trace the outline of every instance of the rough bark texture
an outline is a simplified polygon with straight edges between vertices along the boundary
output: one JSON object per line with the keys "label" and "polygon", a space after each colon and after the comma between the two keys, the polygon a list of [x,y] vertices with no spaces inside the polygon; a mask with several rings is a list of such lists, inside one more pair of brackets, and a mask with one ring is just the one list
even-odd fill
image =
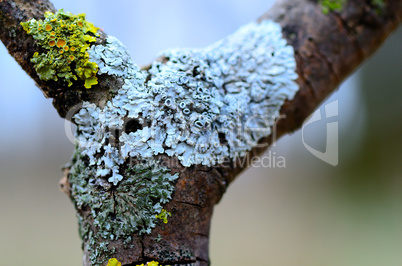
{"label": "rough bark texture", "polygon": [[[322,13],[321,7],[314,1],[302,0],[298,1],[280,0],[258,20],[271,19],[281,24],[285,38],[294,48],[296,52],[299,91],[292,101],[288,101],[282,106],[281,114],[285,117],[278,122],[274,135],[260,141],[268,145],[252,150],[246,161],[266,150],[268,146],[280,136],[298,129],[309,114],[360,64],[377,49],[384,40],[402,21],[402,2],[398,0],[386,0],[385,9],[378,11],[369,0],[349,0],[341,13],[333,12],[326,15]],[[132,242],[133,248],[126,248],[121,240],[111,241],[111,246],[116,248],[116,256],[125,265],[136,265],[151,260],[180,265],[192,263],[196,265],[209,265],[208,247],[210,220],[214,206],[220,199],[230,183],[247,165],[239,161],[211,168],[203,167],[184,167],[174,158],[165,157],[166,164],[172,171],[180,173],[180,178],[177,182],[173,199],[166,207],[172,210],[174,214],[167,225],[153,230],[150,235],[136,236]],[[35,81],[46,96],[54,99],[54,105],[61,117],[65,117],[68,111],[75,105],[83,101],[92,101],[101,107],[110,96],[114,84],[121,84],[122,81],[115,77],[102,75],[98,85],[89,90],[82,89],[81,86],[66,87],[57,82],[40,80],[37,75],[30,60],[37,47],[33,38],[24,32],[19,23],[33,18],[42,19],[45,11],[56,11],[51,3],[44,0],[25,1],[19,0],[0,0],[0,37],[10,53],[22,67]],[[97,42],[104,43],[106,36],[103,32]],[[68,194],[68,179],[63,179],[63,185]],[[85,265],[89,265],[88,256],[85,256]],[[158,240],[158,235],[163,236],[162,240]]]}

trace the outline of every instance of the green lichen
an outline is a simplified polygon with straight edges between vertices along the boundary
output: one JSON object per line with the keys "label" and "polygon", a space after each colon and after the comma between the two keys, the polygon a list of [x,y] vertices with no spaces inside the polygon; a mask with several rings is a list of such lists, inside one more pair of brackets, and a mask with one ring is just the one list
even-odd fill
{"label": "green lichen", "polygon": [[56,81],[60,78],[64,79],[70,87],[78,78],[86,83],[84,85],[87,89],[98,83],[96,75],[98,68],[97,64],[89,61],[88,49],[90,48],[90,44],[96,42],[96,38],[98,29],[91,23],[85,20],[85,14],[74,15],[61,9],[57,13],[45,12],[45,20],[39,20],[33,19],[29,21],[21,23],[25,31],[32,36],[38,43],[43,48],[48,51],[44,53],[35,52],[31,60],[40,79],[48,81],[52,80]]}
{"label": "green lichen", "polygon": [[377,7],[381,8],[385,7],[385,3],[384,0],[371,0],[371,4]]}
{"label": "green lichen", "polygon": [[[318,2],[321,6],[324,14],[328,14],[331,11],[342,11],[343,8],[346,3],[347,0],[318,0]],[[370,0],[369,2],[371,6],[373,6],[377,14],[381,14],[384,12],[385,8],[386,5],[384,0]]]}
{"label": "green lichen", "polygon": [[386,4],[384,0],[371,0],[370,2],[373,7],[375,8],[375,12],[380,15],[384,14],[385,10]]}
{"label": "green lichen", "polygon": [[[149,234],[158,222],[158,218],[167,222],[167,216],[171,214],[161,207],[170,200],[174,189],[174,181],[178,178],[177,174],[171,175],[170,170],[161,166],[154,162],[129,166],[122,172],[124,177],[116,187],[107,181],[107,177],[103,178],[96,177],[96,166],[90,166],[86,158],[81,155],[81,151],[77,149],[70,172],[69,181],[71,188],[71,197],[78,211],[79,229],[80,235],[88,250],[92,265],[102,265],[105,258],[110,258],[115,252],[108,248],[109,241],[120,239],[130,239],[133,234]],[[93,219],[93,227],[87,223]],[[130,245],[125,240],[124,245]]]}
{"label": "green lichen", "polygon": [[346,0],[319,0],[319,4],[321,5],[323,13],[326,14],[327,14],[331,11],[340,11],[342,10],[344,5],[346,2]]}

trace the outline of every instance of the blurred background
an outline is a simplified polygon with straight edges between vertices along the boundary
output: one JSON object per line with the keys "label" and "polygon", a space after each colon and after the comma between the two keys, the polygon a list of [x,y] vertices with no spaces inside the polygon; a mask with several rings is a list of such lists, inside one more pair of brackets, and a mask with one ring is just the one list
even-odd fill
{"label": "blurred background", "polygon": [[[271,150],[271,156],[285,159],[286,167],[255,167],[248,170],[233,183],[215,210],[211,232],[210,254],[213,265],[348,266],[402,265],[402,120],[400,116],[402,112],[402,27],[373,56],[325,102],[339,101],[339,116],[313,123],[304,129],[304,141],[316,150],[326,151],[326,123],[337,122],[339,126],[339,163],[335,168],[315,157],[305,147],[300,130],[289,136],[283,137]],[[58,190],[58,182],[62,175],[60,167],[69,161],[74,146],[66,136],[64,122],[33,82],[7,53],[4,45],[0,44],[0,265],[37,265],[62,266],[81,265],[82,252],[74,209],[67,196]],[[203,47],[225,37],[247,22],[253,21],[272,5],[272,1],[254,0],[252,4],[244,0],[204,0],[134,1],[54,0],[55,7],[75,13],[86,13],[88,20],[103,28],[107,33],[116,36],[127,46],[137,63],[144,64],[151,62],[159,52],[167,48],[188,47]]]}

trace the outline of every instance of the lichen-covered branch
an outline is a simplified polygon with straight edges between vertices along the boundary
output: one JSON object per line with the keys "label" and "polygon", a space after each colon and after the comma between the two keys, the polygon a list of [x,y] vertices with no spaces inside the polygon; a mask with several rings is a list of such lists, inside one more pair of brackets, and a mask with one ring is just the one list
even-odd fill
{"label": "lichen-covered branch", "polygon": [[153,261],[164,264],[187,265],[208,265],[208,244],[210,220],[213,208],[237,174],[247,167],[248,161],[266,149],[277,137],[295,130],[329,93],[366,58],[375,51],[388,34],[400,24],[402,17],[402,5],[399,0],[390,0],[381,5],[370,0],[349,0],[343,5],[324,8],[316,1],[280,1],[256,23],[250,23],[221,41],[202,49],[184,49],[167,51],[147,68],[140,68],[120,41],[101,32],[81,15],[75,15],[62,11],[56,12],[48,1],[0,1],[0,37],[10,52],[37,83],[47,97],[52,97],[59,114],[77,124],[77,149],[72,162],[65,170],[66,176],[63,180],[63,190],[69,195],[77,210],[83,244],[85,265],[105,265],[113,256],[126,265],[138,265]]}
{"label": "lichen-covered branch", "polygon": [[281,112],[287,118],[280,121],[277,128],[279,136],[299,128],[304,120],[317,106],[329,94],[368,57],[375,52],[390,33],[399,26],[402,20],[402,2],[398,0],[384,1],[380,7],[374,3],[380,1],[362,0],[347,0],[341,12],[332,12],[324,15],[321,8],[312,0],[293,1],[279,0],[269,11],[259,18],[259,21],[270,19],[278,22],[282,27],[285,38],[295,48],[299,77],[298,82],[300,89],[294,100],[286,103]]}
{"label": "lichen-covered branch", "polygon": [[[86,101],[94,102],[100,105],[109,99],[113,88],[121,84],[121,80],[113,76],[99,76],[97,85],[90,90],[85,88],[85,79],[81,79],[71,84],[67,82],[65,78],[56,78],[58,73],[54,76],[47,78],[43,78],[43,71],[37,72],[38,68],[35,60],[31,60],[37,52],[37,57],[46,52],[46,47],[40,45],[41,41],[36,39],[33,35],[25,31],[21,23],[34,19],[38,21],[45,19],[45,12],[56,12],[56,10],[51,2],[47,0],[36,0],[32,1],[14,0],[0,0],[0,38],[10,53],[27,73],[30,75],[47,98],[53,98],[53,104],[61,117],[66,117],[68,112],[76,105]],[[105,43],[106,36],[101,30],[97,30],[99,35],[96,39],[97,44]],[[61,30],[57,33],[64,33],[69,29]],[[55,43],[54,47],[58,48]],[[82,31],[82,35],[86,34]],[[69,73],[62,70],[62,72]]]}

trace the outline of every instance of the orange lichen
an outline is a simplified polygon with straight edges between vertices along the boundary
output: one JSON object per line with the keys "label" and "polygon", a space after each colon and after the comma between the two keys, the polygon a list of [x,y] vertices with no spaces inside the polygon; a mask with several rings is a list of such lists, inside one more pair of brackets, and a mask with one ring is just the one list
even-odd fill
{"label": "orange lichen", "polygon": [[64,47],[66,45],[66,41],[63,39],[58,39],[57,43],[56,44],[58,48]]}
{"label": "orange lichen", "polygon": [[69,47],[68,46],[64,46],[64,50],[67,51],[69,50]]}
{"label": "orange lichen", "polygon": [[46,23],[45,30],[47,31],[51,31],[53,27],[51,26],[53,25],[47,24]]}
{"label": "orange lichen", "polygon": [[56,45],[56,42],[54,40],[50,40],[52,41],[48,41],[50,42],[48,43],[50,47],[52,47]]}

